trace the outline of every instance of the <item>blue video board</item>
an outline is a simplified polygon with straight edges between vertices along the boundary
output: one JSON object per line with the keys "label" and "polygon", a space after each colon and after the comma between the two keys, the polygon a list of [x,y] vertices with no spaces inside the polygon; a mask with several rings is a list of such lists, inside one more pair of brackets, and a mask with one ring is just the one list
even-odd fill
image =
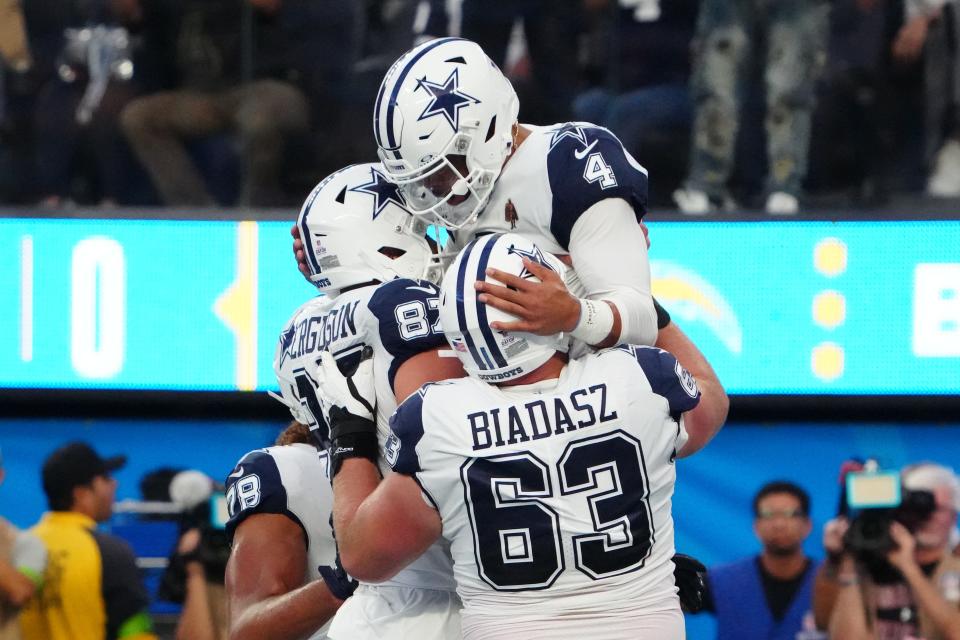
{"label": "blue video board", "polygon": [[[736,394],[953,394],[960,392],[960,221],[830,222],[777,220],[756,222],[651,222],[653,292],[707,356],[730,392]],[[298,274],[290,252],[289,224],[281,222],[227,221],[0,219],[0,250],[5,257],[0,282],[0,387],[178,390],[262,390],[275,388],[271,364],[277,335],[290,314],[315,291]]]}

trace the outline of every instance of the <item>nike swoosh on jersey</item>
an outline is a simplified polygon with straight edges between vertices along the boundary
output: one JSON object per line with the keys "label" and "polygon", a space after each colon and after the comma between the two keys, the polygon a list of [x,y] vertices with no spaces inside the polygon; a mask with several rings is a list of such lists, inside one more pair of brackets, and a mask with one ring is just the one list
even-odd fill
{"label": "nike swoosh on jersey", "polygon": [[437,293],[434,289],[426,287],[414,286],[409,286],[405,289],[424,292],[430,294]]}
{"label": "nike swoosh on jersey", "polygon": [[228,479],[231,478],[238,478],[242,476],[244,472],[243,468],[241,465],[236,471],[228,475]]}
{"label": "nike swoosh on jersey", "polygon": [[574,150],[574,155],[576,159],[581,160],[585,157],[596,144],[598,140],[594,140],[592,143],[585,148],[578,150]]}

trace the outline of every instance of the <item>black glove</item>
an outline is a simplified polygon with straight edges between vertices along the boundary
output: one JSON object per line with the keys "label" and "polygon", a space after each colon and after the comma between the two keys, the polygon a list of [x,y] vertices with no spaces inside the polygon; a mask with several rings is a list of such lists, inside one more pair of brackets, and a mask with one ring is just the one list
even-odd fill
{"label": "black glove", "polygon": [[674,574],[682,609],[690,613],[698,613],[703,607],[707,588],[706,583],[707,568],[700,562],[694,558],[683,554],[675,554],[672,559],[675,565]]}
{"label": "black glove", "polygon": [[374,407],[376,403],[372,349],[365,347],[356,370],[346,376],[339,368],[331,353],[325,351],[321,356],[321,361],[317,376],[321,393],[319,398],[330,429],[331,480],[335,477],[345,459],[356,457],[365,458],[376,464],[379,450],[378,446]]}
{"label": "black glove", "polygon": [[341,600],[345,600],[351,596],[356,589],[359,583],[346,572],[341,564],[339,555],[337,555],[335,566],[319,566],[318,570],[323,580],[332,594],[337,598]]}

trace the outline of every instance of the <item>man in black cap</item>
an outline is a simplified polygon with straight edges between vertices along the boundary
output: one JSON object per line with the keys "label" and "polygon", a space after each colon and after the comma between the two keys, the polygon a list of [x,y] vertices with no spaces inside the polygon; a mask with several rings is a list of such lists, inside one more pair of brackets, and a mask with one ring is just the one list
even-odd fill
{"label": "man in black cap", "polygon": [[76,640],[153,639],[152,624],[147,612],[148,598],[137,569],[133,552],[123,540],[96,530],[96,524],[110,519],[117,481],[109,474],[125,465],[125,456],[103,458],[87,444],[74,441],[54,451],[45,461],[42,472],[43,486],[50,509],[32,530],[46,544],[49,559],[43,588],[24,610],[20,618],[24,640]]}

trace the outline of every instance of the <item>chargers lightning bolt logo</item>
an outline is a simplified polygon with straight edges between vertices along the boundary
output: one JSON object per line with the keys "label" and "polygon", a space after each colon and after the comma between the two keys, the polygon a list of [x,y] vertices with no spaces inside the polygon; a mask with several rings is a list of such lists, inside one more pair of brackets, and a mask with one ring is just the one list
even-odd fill
{"label": "chargers lightning bolt logo", "polygon": [[459,114],[461,109],[470,104],[480,104],[479,100],[459,90],[458,86],[459,82],[458,69],[454,69],[448,78],[441,84],[431,82],[424,77],[418,81],[417,90],[424,89],[431,95],[432,99],[419,117],[419,122],[435,115],[442,115],[452,128],[454,132],[458,131],[459,125]]}
{"label": "chargers lightning bolt logo", "polygon": [[393,202],[402,208],[406,209],[406,203],[397,185],[393,183],[383,174],[371,167],[371,181],[348,189],[353,192],[365,193],[374,196],[374,206],[372,218],[376,219],[381,212],[385,209],[390,202]]}

